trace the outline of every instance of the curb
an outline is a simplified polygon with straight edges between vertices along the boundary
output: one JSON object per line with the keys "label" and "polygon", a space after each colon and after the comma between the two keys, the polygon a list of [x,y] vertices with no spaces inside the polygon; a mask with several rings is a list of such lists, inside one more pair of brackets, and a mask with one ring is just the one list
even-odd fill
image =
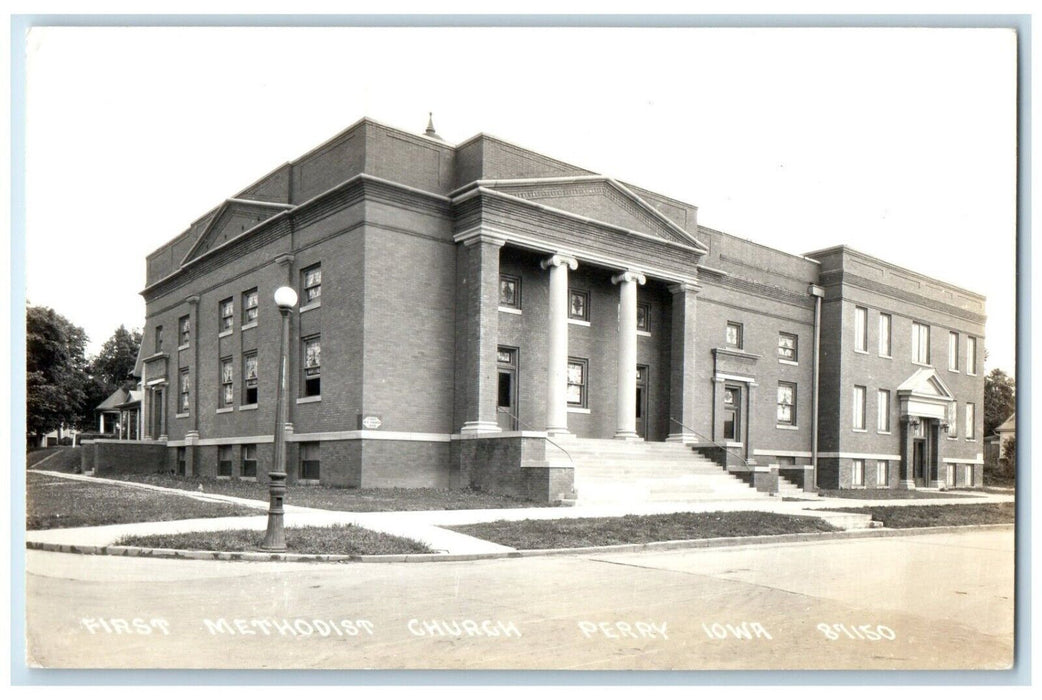
{"label": "curb", "polygon": [[507,552],[462,554],[436,553],[389,555],[341,555],[183,550],[111,545],[104,546],[27,542],[26,549],[73,554],[163,558],[211,561],[354,563],[402,563],[453,562],[560,555],[626,553],[645,551],[665,551],[683,549],[710,549],[743,546],[770,545],[820,541],[951,533],[973,530],[1014,529],[1014,523],[1000,524],[926,527],[918,528],[876,528],[849,531],[683,540],[647,543],[536,550],[516,550]]}

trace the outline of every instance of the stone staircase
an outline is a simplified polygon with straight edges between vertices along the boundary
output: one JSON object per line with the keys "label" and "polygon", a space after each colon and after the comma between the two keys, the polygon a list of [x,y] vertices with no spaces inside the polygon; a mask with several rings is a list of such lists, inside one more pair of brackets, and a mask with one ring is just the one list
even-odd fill
{"label": "stone staircase", "polygon": [[732,500],[764,500],[770,497],[728,473],[719,465],[694,452],[691,448],[680,443],[646,442],[628,442],[616,440],[572,439],[560,440],[559,445],[572,457],[570,463],[564,453],[548,444],[547,454],[558,462],[574,464],[575,505],[619,503],[670,502],[694,502]]}

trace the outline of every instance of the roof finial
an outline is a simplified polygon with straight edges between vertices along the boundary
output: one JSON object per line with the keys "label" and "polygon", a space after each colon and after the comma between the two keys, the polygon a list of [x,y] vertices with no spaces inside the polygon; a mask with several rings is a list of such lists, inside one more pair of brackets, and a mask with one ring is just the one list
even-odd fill
{"label": "roof finial", "polygon": [[436,132],[433,123],[433,116],[432,112],[429,112],[429,119],[427,127],[425,131],[425,135],[432,138],[440,139],[440,136]]}

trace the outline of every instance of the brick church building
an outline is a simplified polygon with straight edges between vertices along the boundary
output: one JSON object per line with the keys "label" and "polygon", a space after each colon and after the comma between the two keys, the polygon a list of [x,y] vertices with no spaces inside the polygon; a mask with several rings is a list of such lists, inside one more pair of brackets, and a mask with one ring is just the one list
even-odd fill
{"label": "brick church building", "polygon": [[300,295],[290,323],[288,480],[341,486],[476,487],[545,501],[583,497],[577,463],[614,445],[651,470],[657,454],[702,456],[758,485],[784,475],[804,488],[930,488],[981,485],[984,297],[841,246],[794,256],[698,224],[696,207],[481,134],[452,146],[433,131],[412,135],[365,118],[310,152],[279,167],[210,211],[147,258],[146,323],[137,372],[141,379],[143,439],[161,447],[166,468],[182,473],[264,480],[272,464],[280,317],[271,295],[286,284]]}

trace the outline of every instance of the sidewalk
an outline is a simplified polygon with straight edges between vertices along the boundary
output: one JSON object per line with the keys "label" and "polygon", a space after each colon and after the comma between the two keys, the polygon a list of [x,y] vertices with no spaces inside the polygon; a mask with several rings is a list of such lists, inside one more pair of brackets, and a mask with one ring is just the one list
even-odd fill
{"label": "sidewalk", "polygon": [[[773,499],[684,503],[648,503],[547,508],[482,509],[446,511],[342,512],[285,505],[285,527],[352,525],[421,542],[436,552],[455,555],[503,555],[517,550],[444,529],[452,526],[506,520],[585,518],[684,512],[755,511],[821,517],[844,529],[857,529],[857,523],[866,521],[869,516],[833,512],[829,509],[869,506],[919,506],[1010,502],[1014,496],[982,493],[969,497],[970,492],[961,492],[964,496],[951,498],[868,500],[841,498],[826,498],[809,501],[785,501]],[[128,535],[144,535],[240,529],[266,530],[268,502],[75,474],[32,470],[36,473],[53,477],[165,492],[208,502],[221,502],[258,508],[257,516],[211,518],[30,531],[26,533],[26,543],[77,546],[107,546]]]}

